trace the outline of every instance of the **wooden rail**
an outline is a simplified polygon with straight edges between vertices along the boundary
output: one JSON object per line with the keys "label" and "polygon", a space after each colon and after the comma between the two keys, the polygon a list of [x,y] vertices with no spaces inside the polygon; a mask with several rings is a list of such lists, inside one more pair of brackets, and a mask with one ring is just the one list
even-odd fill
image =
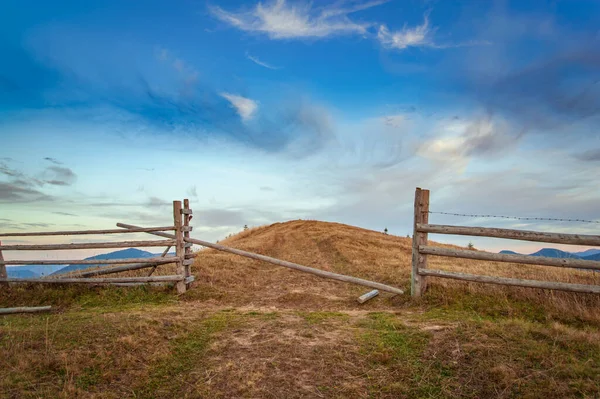
{"label": "wooden rail", "polygon": [[[2,250],[0,250],[0,279],[4,279],[8,277],[7,275],[7,271],[3,256]],[[4,286],[7,287],[8,285],[8,283],[0,283],[0,286]],[[0,247],[2,244],[0,240],[0,242]]]}
{"label": "wooden rail", "polygon": [[[235,254],[257,260],[266,262],[322,277],[340,281],[352,283],[369,287],[396,294],[402,294],[405,292],[398,288],[375,282],[354,277],[348,276],[313,268],[306,266],[278,259],[263,255],[253,253],[201,240],[190,238],[184,238],[185,242],[199,245],[221,251]],[[118,227],[129,228],[136,228],[137,226],[120,223],[116,223]],[[170,239],[173,235],[162,233],[149,233]]]}
{"label": "wooden rail", "polygon": [[426,224],[417,224],[417,231],[425,233],[455,235],[479,236],[508,239],[537,242],[556,243],[574,245],[579,245],[600,246],[600,236],[594,235],[564,234],[566,233],[552,233],[533,231],[495,228],[474,227]]}
{"label": "wooden rail", "polygon": [[542,281],[511,278],[488,276],[477,275],[462,273],[437,270],[424,269],[420,269],[419,274],[426,276],[433,276],[474,282],[526,287],[568,291],[586,293],[600,293],[600,286],[568,283]]}
{"label": "wooden rail", "polygon": [[538,265],[546,266],[576,268],[594,270],[600,270],[600,262],[596,261],[573,258],[557,258],[530,256],[526,255],[492,253],[472,250],[445,248],[430,246],[419,246],[419,252],[423,254],[439,256],[460,258],[480,260]]}
{"label": "wooden rail", "polygon": [[46,312],[51,310],[51,306],[43,306],[41,307],[27,307],[5,308],[0,308],[0,315],[14,314],[23,313],[33,313]]}
{"label": "wooden rail", "polygon": [[94,265],[97,264],[102,265],[107,264],[111,265],[116,264],[143,263],[152,266],[155,264],[163,264],[176,262],[178,260],[174,257],[154,257],[150,258],[135,258],[113,259],[67,260],[10,260],[0,261],[0,264],[11,265],[47,265],[70,264],[90,264]]}
{"label": "wooden rail", "polygon": [[539,257],[515,254],[505,254],[491,253],[473,250],[457,249],[436,247],[427,245],[427,234],[468,235],[527,241],[579,245],[600,246],[600,236],[594,235],[569,234],[509,229],[444,225],[428,224],[427,216],[429,212],[429,191],[417,188],[415,194],[415,220],[413,242],[412,280],[411,291],[414,297],[419,297],[426,288],[426,277],[430,276],[476,282],[577,292],[588,293],[600,293],[600,286],[520,279],[477,275],[437,270],[431,270],[426,267],[428,255],[490,261],[505,262],[582,269],[594,271],[600,270],[600,261],[571,258],[559,258]]}
{"label": "wooden rail", "polygon": [[111,234],[128,233],[151,232],[164,231],[175,230],[174,226],[167,226],[165,227],[153,227],[133,229],[126,231],[119,229],[91,230],[69,231],[41,232],[13,233],[0,233],[0,237],[22,237],[45,236],[74,235],[88,235]]}
{"label": "wooden rail", "polygon": [[47,250],[64,250],[87,249],[119,248],[142,247],[153,247],[174,245],[176,241],[174,240],[153,240],[151,241],[132,241],[110,242],[81,243],[63,244],[51,244],[29,245],[1,245],[0,250],[5,251]]}
{"label": "wooden rail", "polygon": [[0,282],[17,283],[33,283],[56,284],[67,284],[71,283],[92,284],[130,283],[166,282],[170,281],[174,281],[176,282],[186,280],[182,275],[169,275],[167,276],[135,277],[96,278],[73,278],[51,279],[27,278],[8,278],[0,280]]}

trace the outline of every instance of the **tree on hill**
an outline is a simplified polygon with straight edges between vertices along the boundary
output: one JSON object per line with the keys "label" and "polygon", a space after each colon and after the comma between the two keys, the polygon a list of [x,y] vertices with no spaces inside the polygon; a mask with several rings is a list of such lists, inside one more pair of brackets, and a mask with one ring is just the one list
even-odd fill
{"label": "tree on hill", "polygon": [[388,232],[387,226],[384,230],[384,234],[386,234],[387,236]]}

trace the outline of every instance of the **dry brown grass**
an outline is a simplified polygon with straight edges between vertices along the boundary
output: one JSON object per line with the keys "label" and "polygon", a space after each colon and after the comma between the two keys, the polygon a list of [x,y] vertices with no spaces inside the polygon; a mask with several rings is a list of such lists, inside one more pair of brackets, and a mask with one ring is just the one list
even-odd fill
{"label": "dry brown grass", "polygon": [[[598,296],[432,279],[428,293],[416,302],[409,297],[411,240],[344,225],[311,221],[295,221],[252,229],[225,240],[223,244],[327,270],[353,275],[405,288],[407,295],[393,297],[387,293],[361,306],[355,299],[369,288],[329,280],[213,250],[202,250],[192,269],[197,279],[192,289],[178,298],[170,288],[50,287],[32,286],[0,291],[0,301],[4,306],[53,304],[57,310],[48,315],[25,315],[0,318],[0,397],[197,398],[363,398],[482,397],[519,398],[600,397],[600,300]],[[430,268],[505,276],[598,284],[598,275],[576,270],[431,257]],[[158,267],[157,274],[174,274],[173,265]],[[139,270],[125,275],[146,275],[148,270]]]}
{"label": "dry brown grass", "polygon": [[[409,238],[393,236],[342,224],[300,220],[261,227],[243,232],[222,242],[225,245],[290,261],[321,269],[364,278],[402,288],[409,294],[412,242]],[[247,305],[323,309],[356,308],[355,298],[369,288],[323,279],[284,268],[213,250],[203,250],[194,265],[198,288],[189,294],[191,298],[212,299],[216,303],[227,303],[233,305]],[[493,296],[500,302],[520,300],[543,306],[550,312],[569,315],[591,321],[600,322],[600,299],[598,295],[581,294],[534,289],[459,282],[445,279],[429,278],[434,300],[448,302],[467,293]],[[600,274],[573,269],[438,257],[429,256],[429,268],[476,274],[589,284],[600,284]],[[408,299],[382,294],[387,300],[378,300],[376,308],[394,308]],[[447,247],[455,246],[435,244]]]}

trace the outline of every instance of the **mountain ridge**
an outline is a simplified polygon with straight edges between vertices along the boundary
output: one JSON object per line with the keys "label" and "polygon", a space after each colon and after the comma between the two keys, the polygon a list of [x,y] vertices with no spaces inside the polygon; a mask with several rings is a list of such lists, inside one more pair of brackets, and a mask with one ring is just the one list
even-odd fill
{"label": "mountain ridge", "polygon": [[600,260],[600,249],[589,249],[585,251],[577,252],[568,252],[553,248],[543,248],[531,254],[523,254],[510,250],[503,250],[498,253],[502,254],[506,254],[521,255],[541,257],[559,258],[561,259],[568,258],[588,260]]}

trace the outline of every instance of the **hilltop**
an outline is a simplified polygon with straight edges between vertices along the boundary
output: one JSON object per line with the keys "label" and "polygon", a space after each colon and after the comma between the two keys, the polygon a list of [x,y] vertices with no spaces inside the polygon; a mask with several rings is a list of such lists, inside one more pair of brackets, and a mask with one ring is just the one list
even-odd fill
{"label": "hilltop", "polygon": [[[465,283],[432,279],[427,294],[418,301],[408,296],[412,240],[341,224],[300,220],[249,229],[220,243],[323,269],[370,279],[405,289],[408,294],[393,296],[385,293],[361,306],[355,298],[370,289],[326,279],[208,249],[200,250],[192,271],[198,277],[192,289],[178,298],[170,288],[36,287],[0,290],[0,301],[8,306],[50,304],[57,308],[51,315],[23,315],[0,318],[0,370],[0,391],[11,397],[55,397],[226,398],[230,397],[293,398],[382,397],[386,398],[457,397],[593,397],[600,394],[600,300],[597,296]],[[429,267],[475,273],[598,284],[597,273],[556,268],[431,257]],[[168,274],[170,266],[156,272]],[[128,273],[142,276],[146,271]]]}

